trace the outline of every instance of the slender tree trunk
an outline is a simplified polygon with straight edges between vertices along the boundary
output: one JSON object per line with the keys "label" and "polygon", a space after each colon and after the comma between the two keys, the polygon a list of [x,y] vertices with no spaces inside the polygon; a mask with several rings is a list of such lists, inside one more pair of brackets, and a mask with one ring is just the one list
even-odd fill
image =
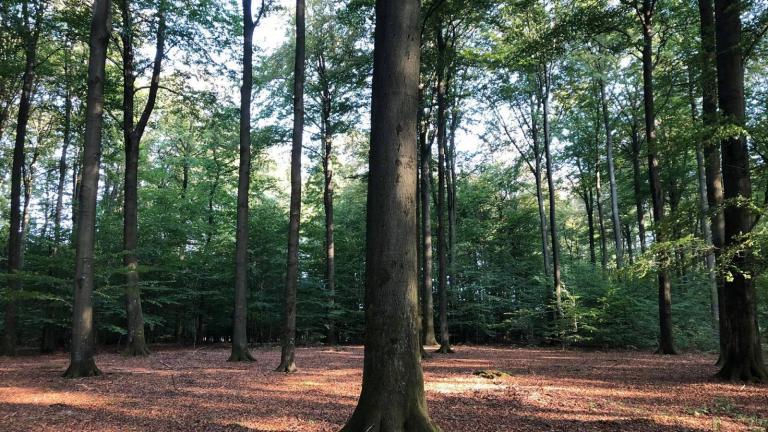
{"label": "slender tree trunk", "polygon": [[276,370],[289,373],[297,370],[295,363],[296,311],[296,295],[298,283],[298,266],[299,236],[301,209],[301,161],[304,114],[305,48],[305,0],[296,0],[296,42],[293,93],[293,106],[294,118],[291,159],[291,183],[290,216],[288,235],[288,247],[284,326],[282,340],[281,362]]}
{"label": "slender tree trunk", "polygon": [[594,216],[594,200],[591,188],[584,187],[585,191],[581,194],[585,204],[585,208],[587,215],[590,258],[591,264],[596,265],[596,259],[595,237]]}
{"label": "slender tree trunk", "polygon": [[[598,151],[595,156],[596,157],[595,170],[595,194],[594,199],[598,215],[598,225],[600,236],[601,266],[603,270],[607,270],[608,258],[606,232],[604,218],[604,214],[602,202],[602,194],[601,169],[599,161],[600,157]],[[599,149],[599,145],[595,148]]]}
{"label": "slender tree trunk", "polygon": [[[240,105],[239,140],[239,161],[237,207],[235,258],[235,282],[232,347],[228,361],[255,361],[248,348],[247,329],[248,265],[249,203],[249,197],[251,158],[251,97],[253,82],[252,62],[253,50],[253,34],[255,27],[251,7],[251,0],[243,0],[243,69]],[[209,224],[212,224],[212,208],[215,185],[209,196]],[[215,183],[218,183],[218,170]]]}
{"label": "slender tree trunk", "polygon": [[110,30],[110,0],[94,0],[90,37],[90,51],[88,75],[87,108],[83,152],[83,166],[81,194],[78,207],[79,215],[78,219],[79,225],[76,233],[76,255],[72,331],[72,340],[70,350],[70,364],[63,376],[71,378],[99,375],[94,359],[94,342],[92,296],[94,285],[94,248],[96,205],[98,187],[101,146],[102,119],[104,100],[105,67]]}
{"label": "slender tree trunk", "polygon": [[337,341],[335,321],[334,317],[335,299],[335,254],[334,231],[333,198],[334,191],[332,155],[333,133],[331,123],[331,115],[332,107],[331,94],[325,74],[325,62],[324,57],[320,56],[319,61],[323,87],[322,94],[322,109],[321,114],[323,150],[322,158],[324,179],[323,199],[325,218],[325,244],[326,266],[325,271],[326,287],[328,294],[329,308],[327,342],[330,345],[336,345]]}
{"label": "slender tree trunk", "polygon": [[[727,330],[726,351],[722,353],[723,363],[718,375],[721,379],[762,382],[768,381],[768,373],[763,360],[756,309],[757,301],[754,285],[754,276],[750,268],[749,251],[745,251],[742,242],[742,236],[752,231],[754,216],[748,205],[743,202],[752,198],[748,148],[743,132],[726,138],[721,141],[723,182],[724,188],[725,248],[740,248],[732,257],[729,264],[730,276],[724,283],[725,316],[720,318],[727,320]],[[715,0],[715,18],[717,51],[718,98],[723,120],[733,127],[745,128],[744,65],[742,52],[741,5],[740,0]]]}
{"label": "slender tree trunk", "polygon": [[637,119],[633,118],[632,122],[631,133],[632,146],[633,182],[634,194],[638,227],[638,235],[640,242],[641,253],[645,253],[646,249],[645,212],[643,201],[642,181],[642,177],[640,165],[641,157],[641,144],[639,134],[639,127],[637,123]]}
{"label": "slender tree trunk", "polygon": [[341,431],[347,432],[372,431],[387,432],[433,432],[441,430],[430,420],[427,410],[420,359],[420,340],[417,324],[418,305],[417,300],[418,278],[416,250],[416,124],[418,101],[420,13],[420,2],[415,0],[377,0],[373,79],[372,88],[370,169],[368,188],[366,251],[366,282],[365,309],[366,335],[362,390],[356,409]]}
{"label": "slender tree trunk", "polygon": [[57,255],[61,242],[61,222],[63,210],[63,201],[64,189],[67,172],[67,153],[71,142],[72,96],[69,85],[69,54],[65,54],[65,109],[63,133],[63,140],[58,167],[59,171],[59,176],[57,186],[57,196],[54,213],[54,244],[52,254]]}
{"label": "slender tree trunk", "polygon": [[623,265],[623,244],[621,230],[621,224],[618,203],[618,198],[617,185],[615,175],[613,151],[613,143],[608,106],[605,88],[605,82],[601,79],[599,83],[603,118],[603,122],[605,127],[607,154],[606,154],[609,179],[613,230],[616,254],[616,263],[619,270]]}
{"label": "slender tree trunk", "polygon": [[625,223],[625,229],[626,237],[627,253],[630,265],[634,265],[634,256],[633,237],[630,223]]}
{"label": "slender tree trunk", "polygon": [[[700,227],[705,245],[709,250],[705,256],[705,260],[708,276],[710,295],[712,325],[716,328],[719,322],[718,305],[718,293],[715,255],[712,238],[712,233],[709,221],[709,216],[710,212],[708,200],[705,160],[703,147],[706,143],[706,139],[697,141],[696,147],[697,172],[700,216],[699,214]],[[698,116],[696,104],[694,77],[693,69],[689,66],[689,97],[691,108],[691,115],[694,125],[698,120]]]}
{"label": "slender tree trunk", "polygon": [[438,156],[437,218],[438,224],[437,230],[438,238],[437,252],[438,257],[439,310],[440,332],[440,347],[437,352],[442,353],[451,353],[450,338],[448,323],[448,313],[447,250],[446,227],[446,150],[447,142],[446,130],[447,122],[446,113],[447,109],[446,92],[447,88],[446,77],[446,57],[447,45],[443,37],[442,21],[436,26],[438,55],[437,68],[437,134]]}
{"label": "slender tree trunk", "polygon": [[159,87],[160,74],[164,55],[165,26],[164,3],[160,2],[158,13],[159,22],[156,38],[155,55],[148,97],[138,123],[134,123],[134,115],[135,81],[133,35],[133,14],[130,0],[121,0],[122,28],[121,38],[123,51],[123,131],[125,148],[124,196],[123,253],[123,263],[126,269],[126,309],[128,336],[128,341],[125,354],[131,356],[147,356],[150,352],[146,343],[139,282],[138,263],[138,168],[140,144],[145,129],[154,107]]}
{"label": "slender tree trunk", "polygon": [[531,102],[531,129],[532,147],[535,166],[533,174],[535,182],[539,220],[544,273],[548,277],[551,273],[551,258],[549,252],[547,236],[547,217],[545,209],[544,202],[542,179],[542,155],[540,145],[537,116],[537,110],[535,104]]}
{"label": "slender tree trunk", "polygon": [[434,325],[433,298],[432,263],[433,259],[431,214],[430,203],[432,176],[431,164],[432,158],[432,143],[427,136],[427,128],[428,118],[423,123],[422,130],[420,164],[421,168],[420,189],[422,241],[422,263],[421,304],[422,344],[432,346],[437,344]]}
{"label": "slender tree trunk", "polygon": [[41,23],[43,6],[41,2],[34,2],[36,8],[34,22],[30,28],[28,4],[24,3],[23,7],[25,22],[25,67],[22,80],[22,90],[19,102],[11,175],[11,202],[9,230],[7,270],[10,275],[7,298],[5,306],[3,342],[3,354],[10,356],[16,356],[17,329],[17,306],[14,293],[21,289],[21,282],[15,275],[22,270],[24,241],[22,227],[21,203],[22,173],[25,163],[25,149],[27,126],[31,109],[31,102],[35,73],[38,37]]}
{"label": "slender tree trunk", "polygon": [[[663,243],[666,237],[662,227],[664,216],[664,197],[659,170],[659,163],[656,144],[655,115],[653,81],[653,35],[652,20],[654,12],[653,7],[653,0],[643,0],[643,5],[641,10],[643,29],[643,52],[642,56],[643,70],[643,86],[646,140],[648,152],[649,176],[649,181],[651,188],[652,202],[656,239],[656,243]],[[662,261],[658,272],[660,341],[659,354],[676,354],[673,341],[671,310],[671,287],[667,269]],[[660,260],[665,261],[661,256]]]}
{"label": "slender tree trunk", "polygon": [[[701,48],[701,77],[702,105],[702,118],[706,133],[706,138],[703,144],[703,152],[705,167],[706,186],[710,228],[715,257],[715,263],[719,262],[725,238],[725,223],[722,209],[723,197],[723,185],[719,144],[712,136],[718,123],[717,100],[717,81],[714,7],[713,0],[699,0]],[[725,304],[723,298],[724,278],[718,274],[717,279],[717,296],[720,350],[721,355],[718,364],[722,363],[723,358],[722,353],[727,350],[727,340],[729,333],[727,329],[727,320],[723,319]]]}
{"label": "slender tree trunk", "polygon": [[554,174],[551,151],[550,141],[549,118],[549,109],[550,79],[548,65],[544,65],[540,78],[540,96],[543,106],[543,122],[544,150],[546,163],[549,200],[549,211],[550,233],[552,245],[553,273],[553,285],[552,300],[554,304],[552,313],[550,315],[553,320],[562,318],[561,293],[562,286],[561,277],[561,270],[559,244],[558,233],[556,221],[556,191],[554,185]]}

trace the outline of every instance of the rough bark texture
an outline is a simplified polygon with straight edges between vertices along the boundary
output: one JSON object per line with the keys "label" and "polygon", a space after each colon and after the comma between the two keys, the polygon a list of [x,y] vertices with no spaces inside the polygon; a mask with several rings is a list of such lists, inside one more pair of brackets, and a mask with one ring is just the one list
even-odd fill
{"label": "rough bark texture", "polygon": [[[23,12],[25,21],[25,66],[22,81],[22,86],[17,115],[16,133],[13,154],[11,174],[11,201],[9,230],[7,270],[9,274],[13,275],[22,270],[23,262],[23,236],[21,206],[22,172],[25,162],[25,147],[27,126],[30,115],[37,54],[37,46],[42,16],[43,7],[42,2],[33,2],[35,6],[35,14],[34,21],[30,25],[30,13],[26,2],[23,7]],[[16,355],[16,346],[17,332],[16,328],[17,314],[17,307],[13,292],[20,290],[22,282],[12,275],[9,282],[9,294],[5,304],[4,327],[2,346],[4,355],[12,356]]]}
{"label": "rough bark texture", "polygon": [[448,323],[448,272],[446,226],[446,155],[447,137],[446,133],[447,119],[446,115],[447,107],[446,92],[447,88],[446,77],[446,55],[447,45],[444,39],[442,24],[436,26],[438,59],[437,64],[437,129],[438,163],[437,214],[437,236],[439,304],[440,346],[437,352],[442,353],[452,353]]}
{"label": "rough bark texture", "polygon": [[101,150],[101,137],[104,91],[106,54],[110,31],[110,0],[94,0],[90,35],[90,52],[88,70],[88,83],[85,131],[84,135],[82,185],[80,189],[78,226],[76,238],[76,255],[72,331],[72,338],[70,350],[70,364],[63,376],[71,378],[99,375],[101,373],[95,364],[94,357],[92,294],[94,286],[94,247],[96,208]]}
{"label": "rough bark texture", "polygon": [[417,298],[418,280],[416,248],[416,127],[420,50],[420,2],[416,0],[377,0],[372,97],[370,167],[367,204],[365,321],[366,331],[362,390],[355,411],[342,430],[346,432],[432,432],[441,430],[430,420],[427,411],[420,358],[420,339],[417,326],[418,304]]}
{"label": "rough bark texture", "polygon": [[[651,189],[653,213],[655,228],[656,242],[662,244],[665,240],[665,233],[661,227],[664,217],[664,197],[659,170],[659,160],[657,155],[656,142],[654,95],[653,84],[653,33],[652,20],[654,12],[655,0],[644,0],[641,13],[643,36],[643,51],[642,55],[643,73],[643,87],[646,141],[648,154],[648,172]],[[676,354],[673,339],[671,313],[671,287],[668,272],[663,266],[663,261],[658,272],[659,308],[659,324],[660,328],[659,347],[659,354]]]}
{"label": "rough bark texture", "polygon": [[136,92],[135,81],[133,35],[133,14],[130,0],[122,0],[120,4],[123,25],[121,36],[123,55],[123,131],[125,148],[123,249],[123,263],[126,269],[126,307],[128,338],[125,354],[131,356],[144,356],[150,354],[146,344],[139,281],[137,248],[138,244],[138,167],[140,143],[156,101],[164,52],[165,32],[165,20],[162,0],[158,10],[158,26],[156,38],[155,55],[147,100],[138,122],[134,123],[134,100]]}
{"label": "rough bark texture", "polygon": [[610,122],[607,98],[605,88],[605,83],[601,78],[600,83],[600,92],[603,120],[606,136],[606,143],[607,153],[606,155],[609,178],[612,218],[616,257],[616,262],[617,268],[623,267],[623,244],[621,230],[621,224],[618,203],[618,193],[614,166],[613,147],[613,140]]}
{"label": "rough bark texture", "polygon": [[284,323],[282,342],[281,362],[276,370],[284,372],[293,372],[297,370],[295,362],[296,304],[296,296],[298,281],[298,268],[299,236],[301,209],[301,161],[304,114],[305,47],[305,0],[296,0],[296,41],[293,92],[293,109],[294,117],[291,158],[291,182],[290,217],[288,231],[288,249],[285,300]]}
{"label": "rough bark texture", "polygon": [[[239,162],[237,208],[235,262],[235,282],[232,347],[228,361],[253,361],[254,359],[248,349],[247,330],[248,257],[248,227],[251,144],[251,99],[253,76],[252,67],[254,22],[252,17],[251,0],[243,0],[243,70],[241,90],[239,136]],[[209,217],[212,217],[212,203],[215,187],[218,181],[218,175],[209,196]]]}
{"label": "rough bark texture", "polygon": [[[751,199],[751,183],[747,142],[744,133],[740,131],[721,141],[723,185],[724,189],[725,247],[741,249],[733,255],[729,264],[730,278],[725,279],[723,295],[727,335],[725,350],[722,354],[723,365],[718,374],[721,379],[762,382],[768,381],[768,372],[763,361],[760,337],[756,313],[756,292],[753,284],[754,276],[749,268],[749,251],[743,250],[740,237],[751,232],[754,216],[745,201]],[[741,2],[737,0],[715,0],[715,14],[717,51],[718,97],[720,111],[726,124],[732,127],[743,128],[745,124],[744,75],[741,41]]]}

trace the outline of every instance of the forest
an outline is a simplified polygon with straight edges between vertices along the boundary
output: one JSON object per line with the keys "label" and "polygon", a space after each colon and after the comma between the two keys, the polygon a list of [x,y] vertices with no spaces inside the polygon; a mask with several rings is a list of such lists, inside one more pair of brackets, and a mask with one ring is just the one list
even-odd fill
{"label": "forest", "polygon": [[2,0],[0,16],[0,430],[144,430],[414,432],[457,431],[752,431],[768,429],[768,372],[764,359],[768,318],[768,103],[768,0],[58,0]]}

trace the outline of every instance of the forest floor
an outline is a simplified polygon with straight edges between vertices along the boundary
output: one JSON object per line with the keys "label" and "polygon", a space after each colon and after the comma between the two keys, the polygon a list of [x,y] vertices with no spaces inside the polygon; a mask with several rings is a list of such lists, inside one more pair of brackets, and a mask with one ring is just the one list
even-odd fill
{"label": "forest floor", "polygon": [[[0,360],[0,431],[337,431],[353,411],[360,390],[363,347],[303,348],[297,351],[298,374],[272,373],[279,360],[278,348],[254,349],[257,363],[226,363],[229,352],[225,347],[208,347],[194,350],[159,347],[149,358],[127,358],[117,354],[101,353],[96,360],[104,375],[94,378],[67,380],[60,377],[69,359],[63,354]],[[445,432],[507,431],[768,431],[768,387],[713,382],[713,355],[687,354],[671,357],[639,352],[588,352],[572,350],[457,346],[455,355],[435,355],[424,361],[426,393],[431,416]],[[502,371],[504,375],[490,379],[474,374],[478,371]]]}

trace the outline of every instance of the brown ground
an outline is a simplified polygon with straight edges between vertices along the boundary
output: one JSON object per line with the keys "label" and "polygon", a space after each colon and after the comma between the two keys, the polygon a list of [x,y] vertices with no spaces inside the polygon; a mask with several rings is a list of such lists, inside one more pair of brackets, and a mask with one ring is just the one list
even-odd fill
{"label": "brown ground", "polygon": [[[96,378],[68,380],[59,377],[68,362],[65,354],[0,360],[0,431],[337,431],[354,409],[361,382],[362,347],[344,347],[337,351],[320,348],[299,349],[296,357],[300,372],[292,375],[271,372],[279,362],[279,350],[255,350],[256,364],[227,364],[228,349],[222,347],[196,350],[161,349],[146,359],[128,359],[116,354],[99,354],[97,362],[106,375]],[[713,356],[693,354],[668,357],[632,352],[585,352],[550,349],[511,349],[459,346],[455,355],[436,355],[424,362],[427,397],[432,418],[446,431],[723,431],[768,430],[768,387],[717,383],[711,380]],[[509,375],[491,379],[472,374],[480,369],[504,371]]]}

